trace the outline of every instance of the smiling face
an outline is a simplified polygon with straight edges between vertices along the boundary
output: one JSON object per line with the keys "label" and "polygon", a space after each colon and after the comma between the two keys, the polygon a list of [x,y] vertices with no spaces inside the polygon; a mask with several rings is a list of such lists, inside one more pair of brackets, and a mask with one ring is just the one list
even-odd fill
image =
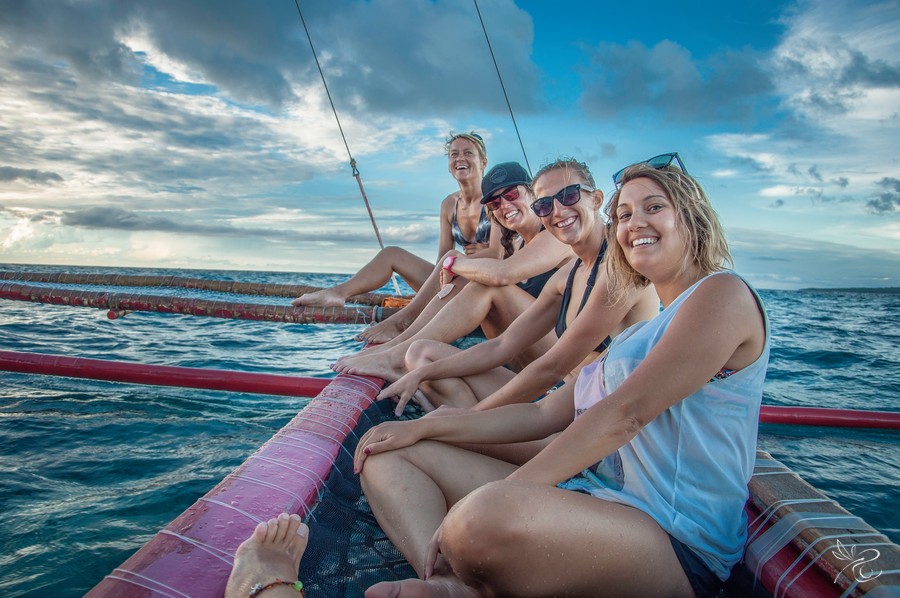
{"label": "smiling face", "polygon": [[[566,244],[573,245],[590,237],[600,222],[597,212],[599,205],[602,201],[602,192],[596,191],[592,193],[585,190],[580,190],[581,197],[579,201],[568,207],[553,199],[553,210],[548,216],[541,218],[542,223],[553,235]],[[535,198],[540,198],[553,196],[566,187],[577,183],[590,186],[576,171],[566,168],[556,168],[539,174],[532,184]]]}
{"label": "smiling face", "polygon": [[[529,207],[534,198],[529,189],[524,184],[505,188],[491,196],[494,201],[486,204],[500,224],[506,228],[518,232],[540,226],[540,219],[533,213]],[[519,195],[513,199],[509,199],[517,194],[511,190],[515,190]]]}
{"label": "smiling face", "polygon": [[480,184],[487,162],[476,143],[463,137],[457,137],[450,142],[448,150],[448,164],[449,172],[460,182],[467,180],[475,181]]}
{"label": "smiling face", "polygon": [[674,205],[660,184],[648,178],[642,177],[633,179],[624,185],[620,191],[615,212],[616,228],[616,239],[628,263],[639,273],[652,280],[681,271],[688,251],[687,242]]}

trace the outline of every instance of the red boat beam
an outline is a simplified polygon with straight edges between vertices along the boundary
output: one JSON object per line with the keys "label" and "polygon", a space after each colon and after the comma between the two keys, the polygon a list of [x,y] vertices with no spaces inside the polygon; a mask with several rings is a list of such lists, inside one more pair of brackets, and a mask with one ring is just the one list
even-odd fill
{"label": "red boat beam", "polygon": [[[328,384],[329,379],[171,366],[152,365],[83,358],[77,358],[46,354],[0,351],[0,370],[22,373],[41,374],[142,384],[197,388],[263,394],[309,397],[315,396]],[[760,423],[850,428],[900,429],[900,412],[795,407],[762,405],[760,416]]]}
{"label": "red boat beam", "polygon": [[851,428],[849,427],[890,429],[900,429],[900,412],[836,409],[804,407],[795,407],[762,405],[760,415],[760,423],[803,425]]}
{"label": "red boat beam", "polygon": [[286,376],[280,375],[223,370],[154,365],[62,356],[46,354],[0,351],[0,370],[22,373],[40,374],[141,384],[181,387],[299,397],[314,397],[332,380],[319,378]]}

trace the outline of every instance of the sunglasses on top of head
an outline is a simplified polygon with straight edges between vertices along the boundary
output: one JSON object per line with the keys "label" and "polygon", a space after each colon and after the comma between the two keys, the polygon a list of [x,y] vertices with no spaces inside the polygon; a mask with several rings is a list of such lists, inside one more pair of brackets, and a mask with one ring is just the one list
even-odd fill
{"label": "sunglasses on top of head", "polygon": [[501,204],[501,198],[509,202],[512,202],[520,197],[518,186],[514,186],[505,190],[485,203],[491,210],[495,210],[499,208]]}
{"label": "sunglasses on top of head", "polygon": [[677,151],[658,155],[647,160],[628,165],[615,173],[612,178],[617,189],[621,187],[623,174],[629,168],[637,164],[646,164],[655,169],[660,169],[668,167],[673,161],[677,162],[680,169],[687,175],[687,171]]}
{"label": "sunglasses on top of head", "polygon": [[531,208],[538,217],[547,217],[552,213],[554,199],[564,206],[571,206],[580,201],[582,190],[590,193],[596,190],[588,185],[578,183],[567,186],[552,196],[543,197],[538,199],[531,204]]}

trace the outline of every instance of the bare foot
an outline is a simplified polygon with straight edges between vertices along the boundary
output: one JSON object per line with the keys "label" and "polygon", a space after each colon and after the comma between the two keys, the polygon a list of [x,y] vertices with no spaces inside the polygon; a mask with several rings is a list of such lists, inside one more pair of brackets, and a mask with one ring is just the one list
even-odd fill
{"label": "bare foot", "polygon": [[340,372],[344,370],[348,362],[363,355],[369,356],[389,350],[389,347],[384,347],[381,345],[373,345],[364,347],[357,352],[344,355],[337,359],[331,366],[332,371]]}
{"label": "bare foot", "polygon": [[[308,528],[302,521],[299,515],[282,513],[278,517],[259,524],[248,539],[241,543],[237,549],[233,569],[227,584],[225,594],[226,598],[244,598],[249,595],[254,585],[259,584],[265,585],[278,580],[294,582],[297,578],[300,562],[308,543]],[[266,591],[267,598],[298,598],[298,592],[286,585],[278,585]]]}
{"label": "bare foot", "polygon": [[321,290],[305,294],[293,300],[292,305],[296,307],[307,306],[334,307],[341,307],[345,305],[346,298],[330,289],[323,289]]}
{"label": "bare foot", "polygon": [[399,315],[403,312],[399,312],[386,319],[370,326],[365,329],[357,335],[356,340],[364,341],[370,343],[384,343],[391,340],[403,332],[411,323]]}
{"label": "bare foot", "polygon": [[365,598],[427,598],[431,597],[450,598],[456,597],[465,598],[476,598],[482,595],[474,589],[462,583],[456,576],[433,576],[427,580],[413,579],[404,580],[397,582],[383,582],[370,587],[365,593]]}
{"label": "bare foot", "polygon": [[380,377],[389,382],[394,382],[406,373],[404,367],[404,355],[394,350],[387,350],[376,352],[367,352],[345,357],[331,367],[337,373],[375,376]]}

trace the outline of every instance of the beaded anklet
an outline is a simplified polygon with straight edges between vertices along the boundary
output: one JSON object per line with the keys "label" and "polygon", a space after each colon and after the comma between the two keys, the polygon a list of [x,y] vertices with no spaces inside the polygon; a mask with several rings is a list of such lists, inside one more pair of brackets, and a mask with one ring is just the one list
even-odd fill
{"label": "beaded anklet", "polygon": [[253,585],[250,591],[249,598],[254,598],[263,592],[267,590],[281,585],[288,586],[299,593],[301,598],[305,598],[305,594],[303,588],[303,583],[300,581],[284,581],[276,578],[276,580],[266,585],[259,583]]}

